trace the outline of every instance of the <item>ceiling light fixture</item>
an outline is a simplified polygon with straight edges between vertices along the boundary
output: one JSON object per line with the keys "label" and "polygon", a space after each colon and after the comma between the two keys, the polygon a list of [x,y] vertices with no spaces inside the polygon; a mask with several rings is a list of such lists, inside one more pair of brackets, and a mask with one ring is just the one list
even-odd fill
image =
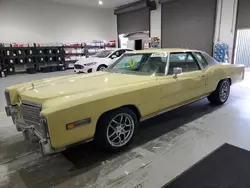
{"label": "ceiling light fixture", "polygon": [[103,5],[103,1],[101,0],[99,0],[99,5]]}

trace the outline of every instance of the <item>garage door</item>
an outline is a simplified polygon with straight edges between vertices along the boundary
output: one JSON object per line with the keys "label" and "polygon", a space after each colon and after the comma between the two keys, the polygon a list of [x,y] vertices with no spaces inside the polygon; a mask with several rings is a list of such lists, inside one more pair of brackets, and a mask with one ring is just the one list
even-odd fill
{"label": "garage door", "polygon": [[250,55],[250,51],[249,47],[250,41],[250,0],[239,0],[238,3],[238,13],[236,25],[237,28],[236,46],[234,53],[235,59],[235,63],[238,64],[243,64],[247,67],[250,67],[250,58],[249,60]]}
{"label": "garage door", "polygon": [[117,20],[118,34],[126,34],[141,31],[149,31],[150,29],[150,12],[149,8],[143,8],[145,9],[135,10],[137,11],[128,12],[120,14],[117,15]]}
{"label": "garage door", "polygon": [[250,0],[239,0],[238,3],[239,3],[238,6],[238,10],[237,25],[237,29],[241,29],[250,28]]}
{"label": "garage door", "polygon": [[212,54],[214,35],[216,14],[217,0],[175,0],[177,1],[162,4],[162,47],[176,47],[196,49],[205,51],[210,54]]}

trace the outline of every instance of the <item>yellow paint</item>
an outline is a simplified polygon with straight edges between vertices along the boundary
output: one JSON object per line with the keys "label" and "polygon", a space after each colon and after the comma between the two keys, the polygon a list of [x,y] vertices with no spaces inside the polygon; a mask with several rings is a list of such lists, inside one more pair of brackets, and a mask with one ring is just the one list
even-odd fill
{"label": "yellow paint", "polygon": [[[244,67],[239,65],[218,64],[199,71],[180,74],[176,80],[171,76],[147,76],[131,75],[103,72],[99,72],[82,75],[74,75],[45,79],[31,82],[10,87],[6,89],[10,94],[11,102],[13,105],[18,104],[19,99],[31,102],[42,104],[41,116],[47,119],[49,132],[51,143],[54,148],[62,148],[68,145],[94,137],[96,125],[100,116],[107,111],[127,105],[134,105],[139,111],[142,119],[156,114],[162,111],[187,103],[187,102],[207,95],[215,90],[219,81],[226,78],[231,78],[233,83],[243,80]],[[91,123],[85,126],[81,126],[70,130],[66,130],[66,125],[71,122],[75,122],[86,118],[91,118]],[[177,52],[190,51],[183,49],[154,49],[150,50],[131,52],[128,53],[150,53]],[[34,88],[31,87],[33,82]]]}

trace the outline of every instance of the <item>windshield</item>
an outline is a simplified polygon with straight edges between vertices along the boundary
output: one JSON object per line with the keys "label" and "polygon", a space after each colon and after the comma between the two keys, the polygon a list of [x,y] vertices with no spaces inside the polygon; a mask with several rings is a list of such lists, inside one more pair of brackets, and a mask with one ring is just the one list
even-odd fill
{"label": "windshield", "polygon": [[102,50],[104,51],[100,51],[98,52],[94,55],[91,57],[105,58],[109,56],[113,51],[114,50]]}
{"label": "windshield", "polygon": [[167,54],[165,53],[151,54],[153,53],[145,53],[141,54],[125,54],[118,60],[106,70],[109,72],[115,72],[125,74],[129,74],[148,75],[165,75],[165,72],[167,60]]}

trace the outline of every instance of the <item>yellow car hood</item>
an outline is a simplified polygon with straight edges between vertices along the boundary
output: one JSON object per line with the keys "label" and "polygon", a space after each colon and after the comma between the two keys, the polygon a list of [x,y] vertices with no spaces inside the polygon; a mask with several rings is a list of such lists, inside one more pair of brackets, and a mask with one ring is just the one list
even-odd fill
{"label": "yellow car hood", "polygon": [[72,95],[76,95],[81,94],[82,96],[85,92],[89,96],[106,92],[109,88],[113,90],[117,88],[126,87],[126,89],[130,89],[127,87],[130,85],[138,84],[142,82],[146,82],[153,79],[149,76],[131,75],[114,73],[102,72],[98,72],[90,74],[82,75],[73,75],[72,77],[66,76],[68,77],[62,77],[59,79],[47,79],[40,81],[42,82],[37,82],[31,83],[28,87],[20,89],[18,93],[21,98],[21,100],[39,103],[43,103],[45,101],[52,99],[63,97],[68,97]]}

